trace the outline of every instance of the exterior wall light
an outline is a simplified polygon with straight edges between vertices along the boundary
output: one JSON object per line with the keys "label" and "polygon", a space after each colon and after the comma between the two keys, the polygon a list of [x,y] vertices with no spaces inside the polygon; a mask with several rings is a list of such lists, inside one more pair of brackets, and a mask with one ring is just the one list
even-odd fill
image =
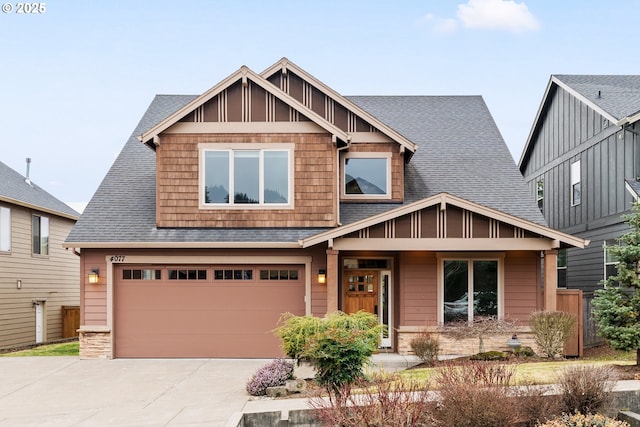
{"label": "exterior wall light", "polygon": [[17,279],[16,283],[16,287],[18,290],[22,288],[22,281],[21,279]]}
{"label": "exterior wall light", "polygon": [[97,284],[99,281],[99,270],[97,269],[92,269],[91,273],[88,274],[88,280],[90,284]]}
{"label": "exterior wall light", "polygon": [[321,269],[318,271],[318,275],[317,279],[319,284],[326,284],[326,271],[325,269]]}

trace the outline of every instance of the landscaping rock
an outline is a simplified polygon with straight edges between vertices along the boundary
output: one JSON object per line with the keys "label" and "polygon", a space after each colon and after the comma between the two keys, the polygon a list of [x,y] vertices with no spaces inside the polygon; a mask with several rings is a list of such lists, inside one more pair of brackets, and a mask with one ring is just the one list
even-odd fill
{"label": "landscaping rock", "polygon": [[295,380],[290,380],[286,381],[286,385],[285,386],[286,390],[290,393],[299,393],[305,390],[306,390],[307,384],[305,380],[301,379],[293,379]]}
{"label": "landscaping rock", "polygon": [[266,390],[266,395],[269,397],[275,398],[282,397],[286,397],[288,393],[287,390],[286,386],[276,386],[274,387],[268,387]]}

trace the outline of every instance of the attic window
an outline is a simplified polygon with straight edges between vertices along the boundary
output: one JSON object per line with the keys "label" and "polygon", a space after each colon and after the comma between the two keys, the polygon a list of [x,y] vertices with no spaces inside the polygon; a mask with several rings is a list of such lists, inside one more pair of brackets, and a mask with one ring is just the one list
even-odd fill
{"label": "attic window", "polygon": [[239,148],[225,148],[211,144],[216,148],[202,147],[201,154],[201,183],[202,207],[233,207],[245,209],[255,207],[290,207],[292,198],[291,193],[292,179],[292,150],[287,144],[280,144],[280,148],[258,148],[248,144],[241,144]]}
{"label": "attic window", "polygon": [[345,157],[342,165],[343,173],[343,197],[351,199],[389,199],[391,196],[390,185],[391,180],[390,153],[348,153]]}

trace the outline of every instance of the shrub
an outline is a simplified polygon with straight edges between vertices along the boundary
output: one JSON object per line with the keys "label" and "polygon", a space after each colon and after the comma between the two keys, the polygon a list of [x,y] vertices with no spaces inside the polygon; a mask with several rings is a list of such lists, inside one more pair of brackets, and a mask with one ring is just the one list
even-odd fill
{"label": "shrub", "polygon": [[382,331],[377,316],[360,310],[360,312],[348,315],[340,312],[333,313],[322,319],[309,316],[300,317],[289,315],[285,317],[282,325],[277,328],[277,333],[282,340],[285,351],[289,356],[310,361],[316,372],[316,381],[329,390],[339,391],[342,385],[352,383],[363,375],[362,368],[376,349]]}
{"label": "shrub", "polygon": [[530,326],[536,342],[549,359],[563,354],[565,345],[572,336],[578,321],[575,316],[569,313],[558,311],[554,312],[544,311],[533,313],[530,318]]}
{"label": "shrub", "polygon": [[263,366],[256,371],[248,381],[246,385],[246,390],[250,395],[254,396],[265,395],[268,387],[282,386],[286,384],[286,381],[293,378],[294,364],[291,362],[281,359],[277,359]]}
{"label": "shrub", "polygon": [[515,367],[508,365],[503,365],[484,362],[471,361],[462,365],[445,365],[440,371],[436,379],[440,390],[440,404],[433,414],[435,425],[445,427],[509,427],[517,424],[519,417],[518,412],[513,410],[513,404],[508,386],[515,372]]}
{"label": "shrub", "polygon": [[387,376],[377,374],[367,381],[359,380],[353,385],[359,388],[365,389],[367,393],[352,393],[353,389],[352,385],[344,385],[338,394],[331,393],[329,399],[320,396],[310,399],[310,406],[315,409],[314,417],[324,425],[351,427],[374,426],[413,427],[426,426],[430,412],[435,405],[429,398],[429,383],[423,383],[394,374]]}
{"label": "shrub", "polygon": [[543,424],[539,427],[630,427],[629,423],[622,421],[618,421],[599,414],[591,415],[593,414],[583,415],[580,412],[572,415],[564,414]]}
{"label": "shrub", "polygon": [[573,366],[565,368],[560,375],[557,382],[560,390],[560,394],[563,412],[570,413],[580,412],[586,414],[591,413],[595,413],[602,409],[611,401],[612,395],[614,372],[610,366],[586,366]]}
{"label": "shrub", "polygon": [[557,395],[551,393],[553,389],[551,386],[528,384],[524,384],[514,390],[515,404],[514,408],[519,414],[519,422],[517,425],[523,427],[534,427],[561,414],[559,399]]}
{"label": "shrub", "polygon": [[427,332],[423,331],[411,340],[410,345],[416,356],[424,363],[430,366],[434,365],[437,362],[440,351],[439,339]]}

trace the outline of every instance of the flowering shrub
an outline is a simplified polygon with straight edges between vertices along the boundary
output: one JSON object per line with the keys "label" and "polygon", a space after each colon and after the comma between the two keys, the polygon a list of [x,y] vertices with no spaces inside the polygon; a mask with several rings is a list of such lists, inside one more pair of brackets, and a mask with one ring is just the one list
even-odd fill
{"label": "flowering shrub", "polygon": [[282,386],[286,384],[286,381],[293,378],[294,364],[291,362],[281,359],[277,359],[260,368],[256,371],[248,381],[246,387],[248,393],[253,396],[265,395],[268,387]]}
{"label": "flowering shrub", "polygon": [[618,421],[599,414],[591,415],[593,414],[583,415],[581,413],[577,413],[573,415],[562,414],[563,415],[538,426],[541,427],[629,427],[629,423],[622,421]]}

